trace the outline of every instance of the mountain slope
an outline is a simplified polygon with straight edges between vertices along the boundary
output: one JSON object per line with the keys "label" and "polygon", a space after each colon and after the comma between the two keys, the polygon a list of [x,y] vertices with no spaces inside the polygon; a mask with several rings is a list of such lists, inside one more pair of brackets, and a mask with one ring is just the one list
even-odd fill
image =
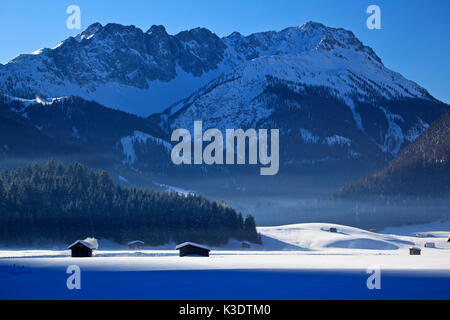
{"label": "mountain slope", "polygon": [[[46,99],[65,96],[80,96],[76,104],[84,115],[74,120],[67,120],[68,109],[34,107],[21,114],[30,117],[33,123],[55,137],[72,139],[78,135],[94,147],[111,149],[116,143],[126,156],[121,163],[138,168],[148,167],[148,159],[138,155],[139,151],[128,147],[129,143],[136,144],[151,142],[167,150],[169,146],[165,141],[173,129],[180,127],[191,129],[195,120],[203,120],[203,128],[279,128],[281,133],[280,158],[281,166],[342,162],[351,167],[352,163],[383,165],[419,136],[435,119],[448,110],[449,106],[432,98],[424,88],[385,67],[381,60],[371,48],[366,46],[350,31],[338,28],[330,28],[318,23],[309,22],[300,26],[244,36],[236,32],[226,37],[220,38],[209,30],[200,27],[170,36],[162,26],[153,26],[146,32],[132,26],[94,24],[75,37],[71,37],[52,49],[43,49],[28,55],[21,55],[0,68],[0,93],[24,99]],[[99,124],[87,115],[100,108],[93,103],[138,114],[152,115],[146,120],[132,116],[104,110]],[[90,119],[83,136],[81,119]],[[115,115],[114,121],[105,121],[107,114]],[[169,162],[166,156],[152,162]]]}
{"label": "mountain slope", "polygon": [[[23,150],[19,155],[32,158],[52,154],[57,156],[62,154],[80,160],[83,156],[90,155],[109,164],[123,164],[133,167],[138,158],[147,163],[147,167],[159,168],[166,166],[169,159],[169,147],[165,141],[160,138],[163,134],[156,124],[150,120],[120,111],[107,108],[95,102],[85,100],[78,97],[68,97],[48,99],[24,99],[0,95],[0,114],[21,126],[12,126],[9,131],[5,133],[6,127],[1,128],[0,139],[16,139],[18,143],[6,142],[2,144],[12,145]],[[44,152],[50,148],[52,153]],[[43,139],[43,146],[38,145]],[[166,162],[160,159],[166,157]],[[82,151],[83,155],[78,154]]]}
{"label": "mountain slope", "polygon": [[4,160],[7,158],[25,158],[29,157],[42,158],[53,155],[61,155],[70,150],[77,152],[81,151],[80,149],[70,145],[61,143],[42,133],[34,127],[23,122],[0,115],[0,159]]}
{"label": "mountain slope", "polygon": [[392,161],[383,169],[355,182],[347,184],[337,191],[336,197],[351,197],[364,196],[417,195],[450,196],[450,110],[433,123],[425,132],[422,136],[408,146]]}
{"label": "mountain slope", "polygon": [[313,163],[332,160],[346,160],[350,159],[383,161],[396,155],[404,146],[413,141],[440,115],[448,110],[448,106],[434,99],[423,88],[384,67],[381,63],[364,52],[344,49],[332,50],[317,49],[302,54],[263,57],[244,63],[232,71],[214,80],[188,98],[168,108],[162,115],[167,119],[168,130],[178,128],[192,128],[193,120],[203,120],[204,128],[279,128],[281,137],[284,142],[281,146],[285,162]]}

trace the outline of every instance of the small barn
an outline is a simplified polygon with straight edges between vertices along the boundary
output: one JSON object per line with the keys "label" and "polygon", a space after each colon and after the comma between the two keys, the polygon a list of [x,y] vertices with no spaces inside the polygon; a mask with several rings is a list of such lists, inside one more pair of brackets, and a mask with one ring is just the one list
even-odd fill
{"label": "small barn", "polygon": [[424,247],[429,248],[436,248],[435,243],[433,242],[426,242],[424,246]]}
{"label": "small barn", "polygon": [[144,242],[139,240],[135,240],[133,241],[132,241],[127,244],[129,249],[133,249],[134,250],[138,249],[142,249],[144,245]]}
{"label": "small barn", "polygon": [[337,228],[333,227],[330,227],[329,230],[329,232],[336,233],[337,233]]}
{"label": "small barn", "polygon": [[71,252],[71,256],[74,257],[92,257],[92,253],[96,248],[96,246],[84,240],[78,240],[72,244],[67,248],[72,251]]}
{"label": "small barn", "polygon": [[204,246],[191,242],[185,242],[176,246],[175,250],[179,250],[179,255],[180,257],[187,256],[200,256],[209,257],[209,255],[210,249]]}
{"label": "small barn", "polygon": [[410,247],[409,250],[409,254],[412,255],[421,255],[421,249],[417,247]]}

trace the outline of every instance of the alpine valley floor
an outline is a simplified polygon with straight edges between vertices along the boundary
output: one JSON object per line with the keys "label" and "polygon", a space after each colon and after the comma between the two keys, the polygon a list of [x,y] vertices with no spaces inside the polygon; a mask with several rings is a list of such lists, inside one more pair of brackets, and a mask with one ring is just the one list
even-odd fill
{"label": "alpine valley floor", "polygon": [[[71,258],[69,252],[62,247],[42,250],[19,248],[0,250],[0,299],[446,299],[450,299],[450,244],[447,240],[450,234],[450,222],[391,228],[375,233],[347,226],[318,223],[300,224],[272,227],[260,227],[259,231],[263,237],[263,245],[253,245],[248,249],[242,249],[240,241],[230,242],[226,247],[212,248],[211,257],[179,257],[172,244],[166,246],[135,251],[100,239],[100,246],[93,258]],[[78,265],[81,270],[81,290],[69,290],[65,284],[69,276],[66,272],[68,265]],[[380,289],[368,290],[367,281],[371,274],[367,270],[380,268]],[[420,247],[422,251],[419,256],[409,256],[410,246]],[[432,241],[436,248],[428,248],[423,245]],[[337,229],[335,233],[328,230],[333,227]]]}

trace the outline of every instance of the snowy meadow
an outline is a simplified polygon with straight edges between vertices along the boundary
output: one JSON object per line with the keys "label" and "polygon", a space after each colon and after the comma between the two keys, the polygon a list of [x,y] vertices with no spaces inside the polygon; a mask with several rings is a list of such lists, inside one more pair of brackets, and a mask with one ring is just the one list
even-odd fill
{"label": "snowy meadow", "polygon": [[[450,233],[450,223],[439,223],[391,228],[379,233],[333,224],[311,223],[271,227],[258,227],[264,243],[260,245],[252,244],[250,248],[243,249],[240,242],[233,240],[225,246],[212,249],[210,257],[180,257],[172,245],[131,250],[100,238],[99,247],[92,258],[72,258],[69,251],[58,248],[42,250],[20,248],[0,251],[0,299],[7,299],[450,299],[450,244],[447,240]],[[68,283],[72,281],[68,266],[78,266],[80,287],[69,289]],[[421,255],[409,255],[409,247],[421,248]],[[432,242],[435,248],[425,246]]]}

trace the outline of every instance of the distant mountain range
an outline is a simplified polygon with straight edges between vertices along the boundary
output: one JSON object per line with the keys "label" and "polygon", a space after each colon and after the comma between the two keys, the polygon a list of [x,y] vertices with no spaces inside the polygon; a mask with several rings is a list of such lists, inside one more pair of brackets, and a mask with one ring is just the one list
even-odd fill
{"label": "distant mountain range", "polygon": [[347,184],[337,191],[336,196],[343,197],[409,195],[450,196],[450,111],[442,116],[431,125],[419,138],[409,145],[392,161],[384,168],[357,181]]}
{"label": "distant mountain range", "polygon": [[192,129],[193,120],[203,120],[204,128],[280,128],[281,170],[296,166],[343,163],[350,168],[355,163],[380,167],[423,133],[435,119],[449,110],[449,106],[435,99],[423,88],[386,67],[372,49],[364,45],[349,31],[310,22],[296,27],[244,36],[236,32],[222,39],[204,27],[169,35],[162,26],[153,26],[145,32],[133,26],[94,24],[78,35],[67,39],[54,48],[21,55],[4,65],[0,65],[0,115],[16,124],[16,130],[1,138],[3,147],[0,155],[14,155],[20,144],[33,143],[29,138],[21,142],[10,138],[23,132],[16,123],[27,127],[29,134],[49,140],[41,150],[67,154],[65,147],[73,148],[74,153],[101,153],[112,164],[142,171],[160,170],[171,166],[169,137],[172,130],[179,127]]}

